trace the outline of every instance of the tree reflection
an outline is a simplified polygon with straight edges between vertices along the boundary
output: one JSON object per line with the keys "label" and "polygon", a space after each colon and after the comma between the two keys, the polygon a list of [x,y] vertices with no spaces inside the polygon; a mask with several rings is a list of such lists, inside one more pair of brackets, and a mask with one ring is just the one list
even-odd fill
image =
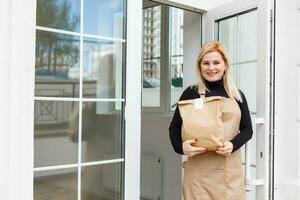
{"label": "tree reflection", "polygon": [[[36,75],[45,76],[54,76],[55,78],[68,79],[68,72],[70,68],[74,67],[78,67],[79,55],[79,37],[70,36],[70,35],[59,34],[41,31],[37,31],[36,36]],[[37,0],[37,25],[49,28],[53,28],[71,31],[75,31],[78,29],[79,19],[79,12],[77,13],[72,10],[72,2],[67,0],[58,0],[54,1],[44,0]]]}

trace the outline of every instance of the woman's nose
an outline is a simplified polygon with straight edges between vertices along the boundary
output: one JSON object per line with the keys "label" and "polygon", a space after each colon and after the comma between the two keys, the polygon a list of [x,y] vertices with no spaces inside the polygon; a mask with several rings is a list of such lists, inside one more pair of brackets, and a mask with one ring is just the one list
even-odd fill
{"label": "woman's nose", "polygon": [[214,69],[214,67],[215,67],[213,63],[210,63],[208,68],[210,69]]}

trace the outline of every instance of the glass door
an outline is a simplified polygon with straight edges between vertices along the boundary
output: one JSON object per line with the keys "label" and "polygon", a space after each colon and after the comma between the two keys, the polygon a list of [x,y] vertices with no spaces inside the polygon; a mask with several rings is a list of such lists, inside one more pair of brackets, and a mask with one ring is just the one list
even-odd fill
{"label": "glass door", "polygon": [[124,112],[125,96],[124,92],[125,84],[125,33],[123,29],[125,22],[125,0],[106,0],[102,1],[92,0],[37,0],[36,29],[35,87],[34,136],[34,200],[54,199],[71,200],[124,199],[124,141],[125,125]]}
{"label": "glass door", "polygon": [[[231,70],[232,76],[238,88],[242,90],[246,97],[253,123],[253,137],[243,148],[242,153],[243,151],[242,157],[245,168],[246,181],[252,177],[256,177],[256,155],[255,151],[256,147],[256,114],[257,108],[256,104],[257,94],[257,43],[257,10],[253,9],[222,19],[216,20],[216,39],[223,43],[228,51],[231,63]],[[255,191],[256,189],[253,185],[247,184],[248,198],[249,200],[255,199]]]}
{"label": "glass door", "polygon": [[270,19],[270,15],[266,17],[264,13],[269,11],[264,3],[259,3],[252,1],[242,3],[238,1],[233,1],[220,7],[208,10],[206,19],[207,21],[206,40],[218,40],[222,42],[227,49],[230,58],[232,76],[236,84],[244,93],[246,97],[252,119],[253,129],[253,137],[243,148],[243,161],[247,194],[249,200],[265,200],[269,199],[272,188],[271,178],[272,162],[272,155],[271,146],[272,137],[271,133],[272,127],[272,84],[272,80],[271,49],[270,45],[271,41]]}

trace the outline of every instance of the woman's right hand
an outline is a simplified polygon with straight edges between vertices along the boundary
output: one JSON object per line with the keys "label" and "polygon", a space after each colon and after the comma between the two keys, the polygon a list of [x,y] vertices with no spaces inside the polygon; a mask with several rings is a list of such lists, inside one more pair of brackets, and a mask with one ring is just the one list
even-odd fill
{"label": "woman's right hand", "polygon": [[197,142],[197,139],[193,139],[191,140],[187,140],[182,144],[184,156],[185,155],[189,156],[187,157],[192,157],[199,154],[207,152],[208,149],[203,147],[195,147],[191,145]]}

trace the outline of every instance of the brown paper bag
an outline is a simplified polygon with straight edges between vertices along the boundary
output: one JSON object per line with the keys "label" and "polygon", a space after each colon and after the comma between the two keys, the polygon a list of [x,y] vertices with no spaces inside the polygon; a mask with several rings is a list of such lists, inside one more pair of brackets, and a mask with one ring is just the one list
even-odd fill
{"label": "brown paper bag", "polygon": [[221,110],[224,103],[224,97],[216,96],[211,97],[202,97],[201,102],[203,99],[203,104],[202,108],[197,107],[197,105],[195,109],[195,101],[198,101],[193,99],[189,100],[183,100],[178,102],[179,111],[183,121],[182,126],[182,140],[184,141],[192,139],[197,139],[198,141],[192,145],[195,146],[208,148],[208,150],[214,150],[220,147],[224,144],[224,137],[222,119],[222,112]]}

